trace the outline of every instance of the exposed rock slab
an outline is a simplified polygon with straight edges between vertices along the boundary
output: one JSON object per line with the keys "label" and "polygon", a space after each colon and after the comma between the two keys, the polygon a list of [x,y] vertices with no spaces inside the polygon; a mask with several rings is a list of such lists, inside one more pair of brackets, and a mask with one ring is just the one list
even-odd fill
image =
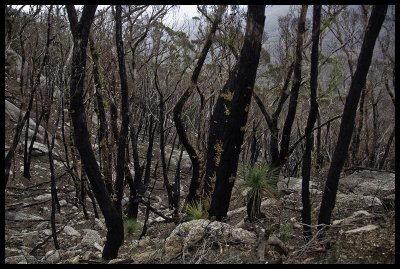
{"label": "exposed rock slab", "polygon": [[381,210],[383,209],[383,205],[381,201],[378,197],[366,195],[360,195],[351,193],[349,194],[338,193],[336,199],[336,206],[334,206],[338,209],[352,209],[352,211],[357,210],[370,209]]}
{"label": "exposed rock slab", "polygon": [[366,170],[357,171],[347,176],[340,179],[338,188],[341,192],[346,193],[352,193],[361,195],[376,196],[380,198],[395,193],[395,174],[388,172],[382,172]]}
{"label": "exposed rock slab", "polygon": [[254,245],[256,242],[256,235],[253,233],[243,229],[232,226],[228,224],[216,221],[210,222],[209,220],[202,219],[198,220],[194,220],[180,224],[175,228],[165,242],[164,248],[167,259],[171,259],[184,249],[193,246],[203,239],[212,240],[226,244],[245,244]]}

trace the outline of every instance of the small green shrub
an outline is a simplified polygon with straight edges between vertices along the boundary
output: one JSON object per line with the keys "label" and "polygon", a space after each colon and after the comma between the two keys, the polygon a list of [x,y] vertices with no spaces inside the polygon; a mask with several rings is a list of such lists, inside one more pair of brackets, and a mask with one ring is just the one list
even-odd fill
{"label": "small green shrub", "polygon": [[191,220],[202,219],[206,216],[205,215],[203,211],[202,204],[200,203],[194,203],[192,204],[188,204],[186,207],[186,214],[187,212],[186,220]]}
{"label": "small green shrub", "polygon": [[286,243],[292,235],[293,233],[293,224],[289,222],[288,223],[284,223],[279,226],[278,236],[281,241],[282,239],[282,242]]}
{"label": "small green shrub", "polygon": [[136,219],[130,219],[124,216],[123,220],[124,224],[124,231],[125,235],[132,235],[136,233],[139,229],[140,228],[140,224],[138,223]]}

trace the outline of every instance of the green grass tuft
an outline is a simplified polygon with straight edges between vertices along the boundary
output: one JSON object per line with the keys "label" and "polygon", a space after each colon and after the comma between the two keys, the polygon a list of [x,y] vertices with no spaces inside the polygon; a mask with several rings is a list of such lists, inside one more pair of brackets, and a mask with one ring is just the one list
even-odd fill
{"label": "green grass tuft", "polygon": [[186,211],[187,214],[186,219],[189,220],[203,219],[205,216],[204,212],[203,211],[202,204],[200,203],[195,203],[193,204],[188,204],[185,211]]}
{"label": "green grass tuft", "polygon": [[248,166],[246,175],[243,183],[243,187],[251,188],[250,189],[247,197],[253,197],[259,195],[270,197],[276,197],[277,193],[277,184],[278,178],[277,169],[273,168],[267,164],[256,164],[253,166]]}
{"label": "green grass tuft", "polygon": [[124,224],[124,231],[125,235],[133,235],[139,230],[140,226],[136,219],[130,219],[124,216],[123,220]]}
{"label": "green grass tuft", "polygon": [[282,239],[282,242],[287,243],[287,242],[292,235],[293,233],[293,224],[288,222],[289,223],[284,223],[279,226],[278,236],[281,241]]}

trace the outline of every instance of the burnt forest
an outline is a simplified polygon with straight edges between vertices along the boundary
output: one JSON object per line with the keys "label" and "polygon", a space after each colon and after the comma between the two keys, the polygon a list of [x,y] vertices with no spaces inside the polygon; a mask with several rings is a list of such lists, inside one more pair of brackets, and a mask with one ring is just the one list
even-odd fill
{"label": "burnt forest", "polygon": [[5,5],[5,181],[5,264],[294,264],[395,263],[395,5]]}

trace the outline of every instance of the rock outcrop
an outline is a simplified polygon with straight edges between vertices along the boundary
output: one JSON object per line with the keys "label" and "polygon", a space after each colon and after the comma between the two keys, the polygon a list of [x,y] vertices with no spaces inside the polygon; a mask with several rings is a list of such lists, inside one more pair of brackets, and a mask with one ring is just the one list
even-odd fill
{"label": "rock outcrop", "polygon": [[375,196],[379,198],[382,198],[391,194],[395,193],[395,174],[388,172],[382,172],[366,170],[361,170],[363,171],[358,171],[340,179],[338,188],[341,192],[346,193],[351,193],[368,196]]}
{"label": "rock outcrop", "polygon": [[194,220],[180,224],[175,228],[165,242],[164,249],[167,260],[174,258],[178,254],[183,251],[185,251],[189,248],[195,246],[203,240],[212,240],[215,242],[226,244],[243,244],[254,245],[256,242],[256,235],[253,233],[243,229],[232,226],[228,224],[216,221],[211,221],[203,219],[198,220]]}

